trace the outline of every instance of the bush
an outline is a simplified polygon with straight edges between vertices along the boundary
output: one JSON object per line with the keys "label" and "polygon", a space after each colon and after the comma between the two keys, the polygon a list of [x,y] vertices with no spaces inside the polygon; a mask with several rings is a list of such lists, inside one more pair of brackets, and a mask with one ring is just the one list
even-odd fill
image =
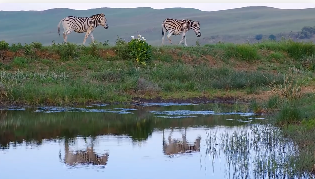
{"label": "bush", "polygon": [[269,39],[272,40],[276,40],[276,36],[272,34],[270,36],[269,34]]}
{"label": "bush", "polygon": [[9,44],[3,40],[1,41],[0,42],[0,50],[7,50],[9,48]]}
{"label": "bush", "polygon": [[53,52],[54,50],[59,56],[60,54],[61,59],[66,60],[72,59],[78,57],[77,47],[78,47],[77,45],[67,42],[68,43],[61,44],[57,44],[57,46],[54,42],[52,45]]}
{"label": "bush", "polygon": [[257,40],[261,40],[263,36],[262,34],[259,34],[255,36],[256,41]]}
{"label": "bush", "polygon": [[140,64],[146,65],[146,62],[150,60],[151,60],[152,54],[152,52],[151,45],[150,45],[145,41],[146,39],[140,35],[139,34],[137,39],[136,39],[132,36],[133,39],[129,42],[128,43],[128,50],[130,54],[131,58],[135,59],[137,63],[142,63]]}
{"label": "bush", "polygon": [[15,52],[24,48],[22,44],[20,43],[15,44],[13,43],[10,48],[11,51]]}
{"label": "bush", "polygon": [[305,27],[304,26],[298,36],[298,38],[303,39],[310,39],[313,35],[315,33],[315,29],[314,27],[306,26]]}
{"label": "bush", "polygon": [[38,49],[42,49],[43,46],[42,43],[38,42],[33,42],[30,44],[33,48]]}

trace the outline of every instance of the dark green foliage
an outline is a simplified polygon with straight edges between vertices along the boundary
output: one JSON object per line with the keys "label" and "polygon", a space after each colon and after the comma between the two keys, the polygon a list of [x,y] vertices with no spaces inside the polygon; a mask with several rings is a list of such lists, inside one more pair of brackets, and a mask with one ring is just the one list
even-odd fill
{"label": "dark green foliage", "polygon": [[43,45],[39,42],[33,42],[30,44],[33,48],[38,49],[42,49],[43,47]]}
{"label": "dark green foliage", "polygon": [[269,34],[269,39],[272,40],[276,40],[276,36],[272,34],[270,36]]}
{"label": "dark green foliage", "polygon": [[310,39],[312,37],[315,32],[315,27],[305,26],[305,28],[304,26],[298,36],[298,38],[303,39]]}
{"label": "dark green foliage", "polygon": [[28,61],[28,59],[21,57],[15,57],[13,61],[13,64],[18,66],[19,67],[25,67]]}
{"label": "dark green foliage", "polygon": [[20,43],[16,43],[18,44],[13,44],[10,46],[10,50],[14,52],[15,52],[24,48],[24,46]]}
{"label": "dark green foliage", "polygon": [[9,44],[3,40],[1,41],[0,42],[0,50],[5,50],[9,49]]}
{"label": "dark green foliage", "polygon": [[61,59],[66,60],[74,59],[74,58],[78,57],[78,46],[74,44],[72,44],[68,42],[64,44],[57,44],[57,45],[53,43],[52,46],[52,50],[58,54],[59,56],[60,54]]}
{"label": "dark green foliage", "polygon": [[255,36],[256,41],[257,40],[261,40],[263,36],[262,34],[259,34]]}
{"label": "dark green foliage", "polygon": [[281,109],[279,113],[277,118],[277,122],[281,124],[284,123],[294,123],[302,120],[301,116],[301,112],[299,108],[295,105],[285,104]]}
{"label": "dark green foliage", "polygon": [[128,43],[128,50],[130,54],[130,57],[136,61],[136,62],[141,64],[146,65],[146,63],[150,61],[152,57],[152,52],[151,45],[150,45],[146,42],[144,38],[142,40],[140,36],[138,39],[133,39],[129,42]]}
{"label": "dark green foliage", "polygon": [[300,42],[288,41],[286,50],[287,52],[290,56],[291,57],[297,60],[310,56],[314,55],[315,53],[315,45],[311,42]]}
{"label": "dark green foliage", "polygon": [[224,52],[226,56],[226,58],[235,58],[241,60],[248,61],[252,61],[259,60],[260,58],[260,57],[257,50],[253,45],[247,44],[227,44]]}

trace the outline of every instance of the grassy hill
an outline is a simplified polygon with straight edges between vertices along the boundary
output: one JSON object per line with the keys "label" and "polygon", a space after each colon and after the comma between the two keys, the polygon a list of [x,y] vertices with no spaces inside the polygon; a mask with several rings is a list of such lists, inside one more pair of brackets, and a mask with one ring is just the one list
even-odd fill
{"label": "grassy hill", "polygon": [[[76,10],[61,8],[42,11],[13,11],[15,12],[0,11],[0,40],[4,40],[10,43],[29,43],[35,41],[41,42],[46,45],[51,43],[53,40],[58,43],[63,41],[62,36],[58,37],[57,26],[60,20],[68,15],[81,16],[88,16],[98,13],[104,13],[108,19],[109,29],[106,30],[99,26],[94,32],[95,39],[102,42],[108,40],[113,45],[118,36],[127,39],[132,35],[140,34],[146,37],[149,43],[153,45],[161,45],[161,23],[166,17],[177,18],[187,18],[200,21],[201,25],[202,34],[201,38],[197,38],[193,32],[189,32],[187,38],[188,45],[195,45],[195,41],[219,35],[229,35],[232,37],[237,37],[244,38],[258,34],[274,34],[293,31],[299,31],[304,26],[315,26],[315,19],[313,15],[315,13],[315,9],[293,10],[284,10],[267,7],[247,7],[228,10],[209,12],[201,11],[196,9],[182,8],[171,8],[159,10],[148,8],[102,8],[86,10]],[[82,43],[84,36],[83,34],[71,33],[68,37],[69,42],[78,43]],[[180,36],[173,37],[176,43],[180,40]],[[92,40],[88,39],[88,43]]]}

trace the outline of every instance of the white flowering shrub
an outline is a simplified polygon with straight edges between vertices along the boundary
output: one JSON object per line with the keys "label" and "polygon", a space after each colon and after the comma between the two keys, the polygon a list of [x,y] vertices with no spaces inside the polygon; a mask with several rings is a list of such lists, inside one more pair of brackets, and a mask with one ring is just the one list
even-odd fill
{"label": "white flowering shrub", "polygon": [[152,50],[151,45],[149,45],[146,41],[146,39],[139,34],[137,39],[133,37],[135,36],[131,36],[132,40],[128,42],[127,47],[128,45],[128,50],[130,54],[131,58],[135,59],[137,63],[142,63],[140,64],[146,65],[146,61],[147,63],[152,57]]}

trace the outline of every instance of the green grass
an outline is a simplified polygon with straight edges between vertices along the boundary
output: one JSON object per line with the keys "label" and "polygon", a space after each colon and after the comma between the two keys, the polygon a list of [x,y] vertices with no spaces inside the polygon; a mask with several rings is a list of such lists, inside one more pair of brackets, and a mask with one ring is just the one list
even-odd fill
{"label": "green grass", "polygon": [[[69,43],[65,44],[54,44],[50,46],[43,46],[37,42],[25,45],[17,44],[10,45],[2,40],[0,45],[5,62],[0,65],[1,70],[0,75],[1,82],[6,88],[7,98],[2,100],[25,103],[33,105],[44,104],[53,104],[64,105],[74,103],[101,102],[122,102],[131,101],[133,97],[141,96],[145,97],[170,96],[187,96],[190,92],[198,96],[209,95],[215,91],[246,91],[246,94],[256,94],[262,90],[268,90],[271,86],[283,84],[284,76],[290,68],[295,67],[291,64],[298,64],[299,71],[304,73],[298,75],[302,79],[310,81],[312,74],[309,70],[309,65],[312,64],[312,59],[315,52],[314,44],[308,43],[301,43],[290,41],[271,42],[267,41],[256,44],[241,44],[221,43],[199,47],[182,47],[178,46],[152,47],[152,58],[147,60],[147,65],[138,64],[127,52],[127,45],[110,46],[99,43],[88,46],[77,45]],[[257,67],[257,70],[245,70],[236,68],[235,63]],[[290,55],[291,50],[306,52],[301,55]],[[220,65],[214,67],[208,61],[210,57]],[[270,54],[278,54],[282,60],[275,58],[270,59]],[[277,70],[279,73],[271,73],[270,70]]]}

